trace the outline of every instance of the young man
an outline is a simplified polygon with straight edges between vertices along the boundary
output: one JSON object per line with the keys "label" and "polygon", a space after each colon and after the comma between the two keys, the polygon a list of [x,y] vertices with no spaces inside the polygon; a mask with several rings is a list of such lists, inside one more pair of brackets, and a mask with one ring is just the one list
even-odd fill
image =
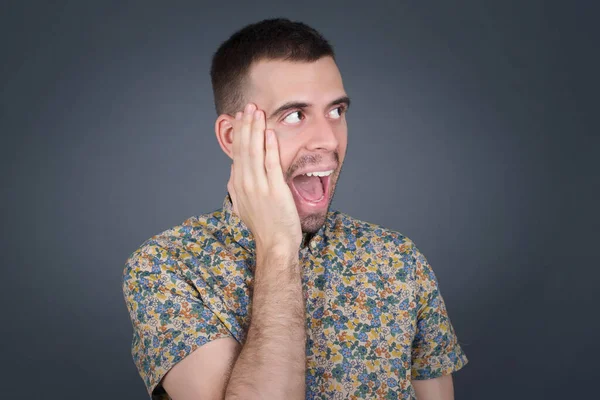
{"label": "young man", "polygon": [[350,103],[331,46],[318,32],[301,23],[278,18],[246,26],[221,45],[214,57],[211,74],[218,117],[215,124],[216,137],[223,151],[233,160],[227,194],[221,209],[192,218],[147,240],[126,262],[123,289],[134,330],[131,353],[152,399],[339,399],[352,398],[453,399],[452,373],[468,362],[457,341],[431,266],[411,241],[399,233],[329,210],[346,152],[347,130],[345,115]]}

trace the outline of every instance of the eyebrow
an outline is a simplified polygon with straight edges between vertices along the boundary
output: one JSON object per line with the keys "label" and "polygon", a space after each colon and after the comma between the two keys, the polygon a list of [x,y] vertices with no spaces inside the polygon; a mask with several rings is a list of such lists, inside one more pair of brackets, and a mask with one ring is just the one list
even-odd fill
{"label": "eyebrow", "polygon": [[[284,104],[279,107],[269,115],[268,119],[281,114],[287,110],[299,108],[299,109],[303,109],[313,106],[310,104],[305,102],[291,101]],[[349,96],[343,96],[327,104],[326,108],[336,105],[341,104],[345,104],[348,109],[351,102]]]}

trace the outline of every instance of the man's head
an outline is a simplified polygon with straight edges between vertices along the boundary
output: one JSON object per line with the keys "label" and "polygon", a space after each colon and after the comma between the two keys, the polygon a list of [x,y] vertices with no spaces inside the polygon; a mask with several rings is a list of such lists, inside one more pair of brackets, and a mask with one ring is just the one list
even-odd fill
{"label": "man's head", "polygon": [[[224,152],[232,158],[232,121],[236,112],[241,111],[247,103],[252,102],[265,112],[267,128],[274,130],[278,139],[281,162],[286,181],[294,197],[304,233],[313,233],[318,231],[325,221],[325,217],[333,196],[346,152],[347,140],[347,130],[345,112],[349,104],[331,46],[318,32],[304,24],[283,19],[262,21],[248,26],[237,32],[222,44],[214,56],[211,71],[216,110],[219,115],[215,124],[217,138]],[[306,172],[326,172],[332,170],[332,174],[327,177],[307,176]]]}

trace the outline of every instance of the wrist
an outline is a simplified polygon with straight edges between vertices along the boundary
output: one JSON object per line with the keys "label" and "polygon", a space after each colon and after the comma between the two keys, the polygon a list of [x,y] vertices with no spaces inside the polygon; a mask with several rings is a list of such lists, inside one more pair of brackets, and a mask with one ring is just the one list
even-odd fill
{"label": "wrist", "polygon": [[267,273],[267,275],[272,275],[272,273],[276,273],[275,277],[282,272],[290,272],[294,276],[300,273],[299,264],[299,247],[292,244],[277,243],[279,244],[267,246],[262,246],[258,245],[256,248],[256,269]]}
{"label": "wrist", "polygon": [[299,244],[296,244],[291,241],[280,240],[275,242],[266,243],[256,242],[256,252],[257,256],[266,257],[264,256],[274,257],[278,259],[287,258],[297,258],[300,246]]}

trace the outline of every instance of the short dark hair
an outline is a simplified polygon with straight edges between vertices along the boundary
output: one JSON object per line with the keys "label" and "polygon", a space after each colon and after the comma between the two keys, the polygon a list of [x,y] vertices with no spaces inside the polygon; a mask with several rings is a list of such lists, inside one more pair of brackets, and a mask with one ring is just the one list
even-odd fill
{"label": "short dark hair", "polygon": [[254,62],[265,60],[280,60],[312,62],[328,55],[335,59],[333,48],[323,36],[314,29],[303,23],[283,18],[267,19],[248,25],[235,33],[219,47],[213,57],[210,72],[216,110],[218,115],[225,113],[232,115],[243,108],[245,104],[244,89],[249,69]]}

